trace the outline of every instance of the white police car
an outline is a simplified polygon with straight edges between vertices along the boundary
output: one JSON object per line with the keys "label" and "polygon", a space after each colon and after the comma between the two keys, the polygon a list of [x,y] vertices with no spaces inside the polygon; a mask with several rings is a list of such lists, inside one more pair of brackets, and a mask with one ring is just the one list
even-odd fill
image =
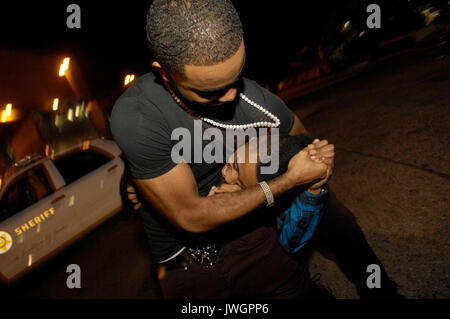
{"label": "white police car", "polygon": [[96,139],[70,148],[53,159],[36,155],[24,159],[15,164],[7,170],[1,180],[0,191],[0,281],[6,284],[10,284],[97,226],[122,209],[121,184],[124,178],[125,166],[120,156],[122,153],[116,143],[110,140]]}

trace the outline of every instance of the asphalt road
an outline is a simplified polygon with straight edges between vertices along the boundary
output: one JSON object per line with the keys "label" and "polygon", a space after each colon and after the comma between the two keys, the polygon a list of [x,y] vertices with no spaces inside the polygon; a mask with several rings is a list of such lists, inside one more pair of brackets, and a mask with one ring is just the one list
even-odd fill
{"label": "asphalt road", "polygon": [[[409,298],[450,298],[449,201],[450,184],[449,125],[450,121],[449,90],[450,61],[447,47],[401,56],[378,64],[354,78],[288,102],[289,106],[299,115],[310,132],[335,144],[337,148],[335,173],[330,183],[338,197],[355,215],[369,242],[383,263],[390,277],[399,284],[400,293]],[[138,217],[122,212],[47,263],[8,288],[0,289],[0,297],[11,298],[158,298],[158,289],[149,276],[151,263],[147,250],[147,243]],[[355,290],[334,263],[314,253],[311,260],[311,274],[321,273],[321,282],[330,288],[338,298],[358,298]],[[67,267],[72,263],[81,267],[81,289],[70,289],[66,287]]]}
{"label": "asphalt road", "polygon": [[[398,283],[400,293],[409,298],[450,298],[450,226],[449,222],[450,132],[450,66],[448,46],[417,51],[378,63],[359,76],[288,103],[302,119],[306,128],[316,136],[327,139],[336,145],[336,168],[330,184],[337,196],[355,215],[370,244],[384,265],[390,277]],[[335,265],[318,254],[314,254],[311,261],[311,273],[321,273],[322,283],[329,287],[338,298],[359,298],[354,288]]]}

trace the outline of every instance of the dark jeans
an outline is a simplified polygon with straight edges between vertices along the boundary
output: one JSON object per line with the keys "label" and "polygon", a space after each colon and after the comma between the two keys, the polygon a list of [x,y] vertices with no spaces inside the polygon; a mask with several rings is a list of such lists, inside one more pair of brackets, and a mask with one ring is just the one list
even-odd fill
{"label": "dark jeans", "polygon": [[277,236],[273,227],[267,226],[261,226],[240,238],[231,242],[221,249],[216,263],[212,266],[207,268],[198,264],[190,263],[184,268],[168,271],[159,281],[163,297],[171,299],[251,298],[291,299],[296,298],[330,298],[334,296],[323,293],[319,295],[317,287],[310,281],[308,268],[304,265],[285,254],[278,243]]}
{"label": "dark jeans", "polygon": [[[350,281],[354,283],[361,298],[396,298],[396,284],[388,278],[383,266],[367,242],[352,213],[336,199],[330,191],[324,214],[310,242],[295,256],[289,256],[284,252],[279,244],[277,235],[272,227],[262,226],[233,241],[220,250],[218,260],[214,266],[207,268],[193,263],[188,265],[187,269],[182,268],[166,272],[164,277],[159,280],[163,298],[234,298],[243,297],[266,298],[328,298],[332,297],[311,282],[307,265],[307,259],[312,249],[316,249],[326,257],[335,261]],[[366,282],[369,275],[366,268],[372,264],[380,265],[381,273],[381,288],[368,288]]]}
{"label": "dark jeans", "polygon": [[[334,260],[346,276],[356,287],[361,298],[384,298],[398,297],[396,294],[397,285],[389,279],[381,262],[377,257],[368,243],[353,214],[341,203],[337,199],[333,193],[329,191],[329,196],[325,207],[325,211],[313,237],[307,245],[305,250],[299,252],[300,257],[307,257],[312,249],[316,249],[327,258]],[[367,267],[372,264],[380,265],[381,273],[381,288],[368,288],[366,282],[368,277],[371,273],[367,273]]]}

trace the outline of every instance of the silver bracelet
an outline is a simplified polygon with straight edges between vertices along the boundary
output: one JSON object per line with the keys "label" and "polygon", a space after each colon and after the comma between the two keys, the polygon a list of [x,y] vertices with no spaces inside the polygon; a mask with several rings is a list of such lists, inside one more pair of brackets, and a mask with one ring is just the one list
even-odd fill
{"label": "silver bracelet", "polygon": [[265,181],[257,183],[261,186],[261,187],[266,197],[267,203],[267,207],[272,207],[274,204],[274,198],[269,186]]}

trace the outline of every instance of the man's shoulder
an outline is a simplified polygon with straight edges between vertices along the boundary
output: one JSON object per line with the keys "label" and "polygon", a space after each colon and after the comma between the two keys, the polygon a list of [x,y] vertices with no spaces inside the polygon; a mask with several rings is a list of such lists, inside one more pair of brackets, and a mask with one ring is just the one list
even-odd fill
{"label": "man's shoulder", "polygon": [[155,127],[155,123],[159,123],[164,122],[164,115],[161,113],[162,107],[157,105],[158,95],[162,89],[157,82],[156,76],[152,73],[148,73],[137,78],[123,94],[117,99],[113,106],[110,118],[110,125],[114,138],[120,138],[121,135],[134,136],[142,133],[142,127]]}
{"label": "man's shoulder", "polygon": [[273,99],[274,97],[277,98],[276,95],[271,92],[264,87],[260,85],[257,81],[244,77],[243,76],[244,92],[244,93],[249,94],[253,96],[259,96],[263,98],[264,99],[271,98]]}
{"label": "man's shoulder", "polygon": [[115,102],[114,109],[117,105],[118,108],[124,104],[134,104],[138,103],[145,104],[152,101],[156,97],[162,94],[163,89],[161,84],[156,76],[153,72],[150,72],[138,77],[135,81],[133,81],[130,85]]}
{"label": "man's shoulder", "polygon": [[289,133],[294,125],[294,118],[293,113],[287,106],[284,101],[275,94],[263,87],[255,81],[247,78],[243,78],[244,89],[243,91],[245,95],[253,101],[261,105],[268,111],[272,113],[279,118],[281,124],[279,127],[281,133]]}
{"label": "man's shoulder", "polygon": [[252,90],[258,89],[259,90],[263,88],[254,80],[250,79],[246,77],[242,77],[245,89],[249,89]]}
{"label": "man's shoulder", "polygon": [[129,121],[138,121],[143,116],[147,114],[154,116],[158,113],[158,109],[153,101],[157,99],[157,96],[162,94],[162,88],[154,74],[150,72],[139,77],[131,84],[115,102],[111,114],[111,122],[120,121],[126,119]]}

